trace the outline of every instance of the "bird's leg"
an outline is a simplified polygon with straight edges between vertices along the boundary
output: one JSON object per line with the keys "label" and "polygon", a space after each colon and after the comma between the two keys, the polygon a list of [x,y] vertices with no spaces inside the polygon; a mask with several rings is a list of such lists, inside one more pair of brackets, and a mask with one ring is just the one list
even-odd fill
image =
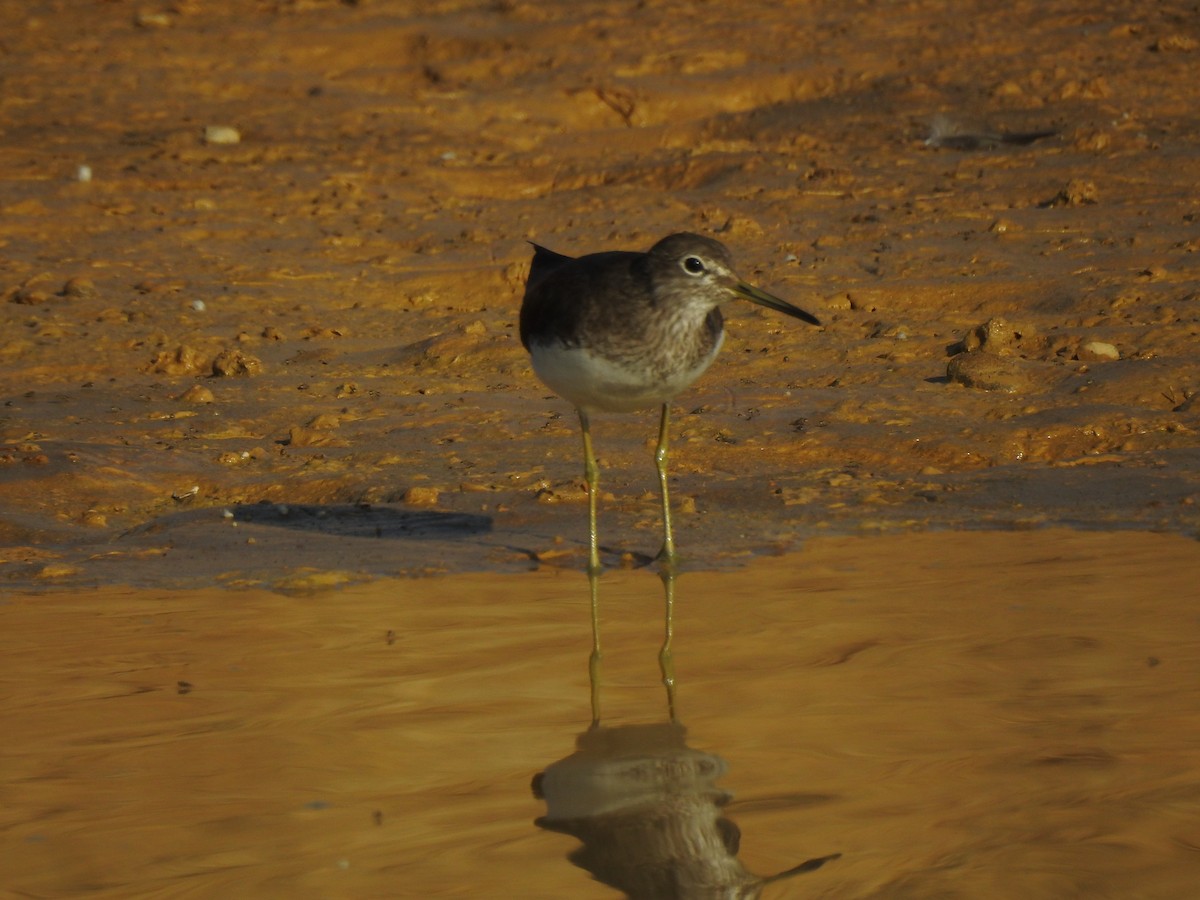
{"label": "bird's leg", "polygon": [[589,660],[589,679],[591,695],[592,728],[599,727],[601,716],[601,670],[600,630],[598,613],[599,601],[599,571],[589,569],[588,576],[590,592],[593,645]]}
{"label": "bird's leg", "polygon": [[657,558],[673,571],[677,561],[673,538],[671,513],[668,490],[668,450],[669,404],[663,403],[661,413],[659,437],[655,455],[655,459],[660,485],[664,538],[663,544]]}
{"label": "bird's leg", "polygon": [[[665,612],[664,640],[659,653],[660,670],[667,695],[668,711],[671,723],[676,721],[675,694],[675,675],[672,644],[673,638],[673,620],[674,590],[676,575],[674,567],[666,566],[660,574],[664,586]],[[597,712],[594,707],[594,717]]]}
{"label": "bird's leg", "polygon": [[599,615],[599,590],[598,585],[601,568],[598,546],[597,511],[598,481],[599,477],[591,440],[589,419],[584,409],[577,409],[582,431],[585,462],[585,477],[588,493],[589,525],[589,560],[587,569],[590,591],[590,609],[593,639],[593,645],[589,660],[589,671],[593,720],[593,727],[597,727],[600,720],[600,669],[601,657]]}
{"label": "bird's leg", "polygon": [[589,533],[589,555],[588,570],[589,574],[600,575],[601,569],[598,547],[597,504],[599,473],[593,451],[588,414],[582,409],[577,409],[581,427],[585,460],[585,477],[588,493]]}

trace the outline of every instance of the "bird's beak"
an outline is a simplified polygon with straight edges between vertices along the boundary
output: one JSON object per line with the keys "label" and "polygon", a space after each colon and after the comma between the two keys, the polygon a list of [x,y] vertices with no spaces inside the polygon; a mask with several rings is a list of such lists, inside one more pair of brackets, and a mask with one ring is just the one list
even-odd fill
{"label": "bird's beak", "polygon": [[733,293],[738,297],[796,318],[813,325],[821,325],[820,321],[813,315],[787,302],[745,282],[739,281],[732,286]]}

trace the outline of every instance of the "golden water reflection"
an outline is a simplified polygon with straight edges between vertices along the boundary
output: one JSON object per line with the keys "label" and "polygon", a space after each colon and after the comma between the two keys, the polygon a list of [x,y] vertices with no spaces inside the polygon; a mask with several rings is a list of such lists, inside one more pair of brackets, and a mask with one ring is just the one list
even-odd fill
{"label": "golden water reflection", "polygon": [[[613,897],[610,869],[606,824],[623,820],[647,852],[662,853],[688,833],[686,870],[716,872],[709,881],[788,872],[809,856],[842,855],[813,874],[762,883],[763,897],[1185,897],[1200,877],[1200,623],[1197,543],[1174,535],[1044,531],[1024,533],[926,534],[812,541],[802,554],[757,561],[742,571],[682,575],[675,610],[676,720],[672,724],[656,653],[663,640],[663,594],[652,572],[609,572],[602,577],[603,716],[590,730],[587,585],[576,572],[380,581],[300,595],[268,591],[100,589],[0,597],[1,871],[16,896]],[[664,765],[668,780],[618,777],[613,800],[560,790],[581,772],[610,772],[614,755]],[[541,801],[528,788],[540,771]]]}
{"label": "golden water reflection", "polygon": [[674,667],[674,617],[677,575],[673,567],[660,571],[663,588],[663,640],[658,655],[661,680],[666,692],[664,722],[610,726],[602,721],[601,581],[594,571],[588,574],[593,644],[588,663],[592,718],[591,726],[577,737],[575,753],[555,762],[533,778],[533,794],[546,804],[546,813],[535,821],[538,827],[572,836],[583,843],[568,858],[598,880],[633,898],[651,900],[673,898],[749,898],[761,896],[763,885],[817,869],[840,853],[815,858],[766,878],[752,874],[737,860],[741,831],[722,811],[733,796],[716,784],[729,767],[722,757],[687,746],[685,727],[676,720],[676,681]]}
{"label": "golden water reflection", "polygon": [[817,869],[840,853],[812,859],[765,879],[750,873],[737,858],[742,832],[722,811],[732,797],[715,783],[727,771],[727,763],[718,755],[687,746],[685,728],[676,721],[642,725],[594,726],[578,736],[576,751],[534,777],[534,795],[546,803],[546,814],[535,821],[539,827],[573,836],[583,844],[568,856],[572,863],[588,871],[595,878],[634,898],[747,898],[760,896],[763,885]]}

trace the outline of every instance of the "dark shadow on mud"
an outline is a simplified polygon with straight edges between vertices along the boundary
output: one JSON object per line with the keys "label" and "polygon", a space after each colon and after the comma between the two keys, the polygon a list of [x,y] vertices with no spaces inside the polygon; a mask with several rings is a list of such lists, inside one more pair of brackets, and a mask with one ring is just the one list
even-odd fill
{"label": "dark shadow on mud", "polygon": [[127,531],[120,538],[167,533],[189,526],[213,524],[278,527],[333,537],[420,540],[451,540],[487,534],[492,530],[492,517],[465,513],[399,509],[389,506],[346,504],[293,504],[263,502],[254,504],[198,508],[161,516]]}
{"label": "dark shadow on mud", "polygon": [[509,547],[495,536],[492,516],[477,514],[360,504],[265,503],[185,509],[155,518],[123,533],[101,554],[92,549],[78,563],[81,580],[163,586],[213,583],[245,585],[271,584],[300,571],[340,571],[362,578],[477,571],[484,568],[524,570],[535,564],[532,552]]}
{"label": "dark shadow on mud", "polygon": [[346,537],[397,539],[448,539],[482,534],[491,531],[492,517],[465,513],[409,510],[383,506],[342,504],[337,505],[260,503],[230,507],[229,511],[234,521],[248,524],[267,525]]}

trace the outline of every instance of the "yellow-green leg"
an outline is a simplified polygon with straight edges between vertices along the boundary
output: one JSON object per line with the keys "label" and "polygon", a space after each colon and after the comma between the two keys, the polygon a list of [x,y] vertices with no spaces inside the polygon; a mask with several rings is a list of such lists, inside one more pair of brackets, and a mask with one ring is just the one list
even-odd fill
{"label": "yellow-green leg", "polygon": [[597,505],[599,473],[592,447],[589,418],[584,410],[579,409],[578,414],[581,426],[585,459],[585,477],[588,493],[589,539],[589,555],[588,568],[589,574],[599,574],[601,570],[598,548]]}
{"label": "yellow-green leg", "polygon": [[592,727],[598,727],[601,719],[601,674],[600,670],[601,660],[599,621],[598,615],[599,597],[599,572],[589,570],[588,577],[590,592],[593,646],[589,659],[589,678],[591,695]]}
{"label": "yellow-green leg", "polygon": [[659,656],[660,669],[667,694],[668,711],[671,723],[676,721],[675,692],[675,676],[672,645],[673,639],[673,620],[674,590],[676,574],[673,567],[666,566],[660,574],[664,586],[665,606],[665,616],[664,639]]}
{"label": "yellow-green leg", "polygon": [[668,457],[669,405],[664,402],[661,412],[659,436],[655,457],[661,492],[664,541],[658,557],[662,565],[660,576],[664,584],[665,610],[664,639],[659,656],[660,670],[667,693],[668,709],[671,721],[675,722],[675,678],[672,643],[673,639],[673,620],[674,590],[678,559],[674,545],[668,485]]}
{"label": "yellow-green leg", "polygon": [[676,566],[677,558],[673,538],[671,514],[668,489],[668,451],[669,405],[664,402],[661,412],[659,437],[655,455],[655,459],[660,485],[664,538],[662,547],[657,558],[672,569]]}
{"label": "yellow-green leg", "polygon": [[589,660],[593,728],[600,722],[600,669],[601,657],[599,614],[599,590],[598,585],[601,568],[598,546],[597,509],[598,485],[598,469],[592,447],[589,418],[584,410],[577,409],[583,438],[585,462],[585,477],[588,493],[589,537],[589,558],[587,572],[589,583],[593,645]]}

